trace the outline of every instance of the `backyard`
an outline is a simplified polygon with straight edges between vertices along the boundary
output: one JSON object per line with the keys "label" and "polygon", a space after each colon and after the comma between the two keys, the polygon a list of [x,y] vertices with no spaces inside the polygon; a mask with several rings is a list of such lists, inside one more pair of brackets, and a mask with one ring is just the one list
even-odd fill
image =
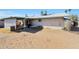
{"label": "backyard", "polygon": [[51,29],[45,28],[46,29],[42,29],[38,31],[34,32],[35,31],[31,32],[28,31],[24,32],[25,31],[21,32],[11,32],[3,30],[0,30],[0,48],[11,48],[9,49],[14,48],[29,48],[27,49],[32,48],[30,49],[37,48],[79,48],[79,33],[77,32],[71,32],[70,30],[70,32],[62,30]]}

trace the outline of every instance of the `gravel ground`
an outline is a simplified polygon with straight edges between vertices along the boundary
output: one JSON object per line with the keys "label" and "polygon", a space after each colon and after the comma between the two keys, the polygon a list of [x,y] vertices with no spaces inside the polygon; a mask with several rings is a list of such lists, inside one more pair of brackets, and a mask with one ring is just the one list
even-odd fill
{"label": "gravel ground", "polygon": [[3,48],[1,49],[6,48],[6,49],[9,48],[7,49],[19,48],[17,49],[22,48],[29,48],[27,49],[31,48],[32,49],[37,48],[35,49],[42,48],[48,48],[46,49],[51,48],[55,48],[53,49],[60,48],[79,48],[79,35],[77,31],[77,33],[73,32],[70,32],[62,30],[47,29],[43,29],[37,32],[31,33],[33,32],[5,32],[7,33],[0,32],[0,48]]}

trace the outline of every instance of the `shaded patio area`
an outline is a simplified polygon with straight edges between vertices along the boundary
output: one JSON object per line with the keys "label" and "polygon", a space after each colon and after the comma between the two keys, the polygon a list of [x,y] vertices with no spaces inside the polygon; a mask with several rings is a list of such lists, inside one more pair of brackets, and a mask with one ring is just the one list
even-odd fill
{"label": "shaded patio area", "polygon": [[26,32],[35,33],[40,31],[44,28],[41,26],[37,26],[39,27],[33,27],[27,28],[27,27],[14,31],[15,32],[19,32],[17,33],[22,32]]}
{"label": "shaded patio area", "polygon": [[73,29],[71,31],[79,32],[79,27],[73,27]]}

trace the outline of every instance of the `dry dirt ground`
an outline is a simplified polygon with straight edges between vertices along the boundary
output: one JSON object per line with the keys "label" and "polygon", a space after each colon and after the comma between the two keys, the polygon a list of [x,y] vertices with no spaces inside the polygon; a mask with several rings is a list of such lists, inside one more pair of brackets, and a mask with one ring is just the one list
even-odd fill
{"label": "dry dirt ground", "polygon": [[77,33],[71,32],[66,31],[62,30],[46,29],[42,29],[44,30],[41,30],[37,32],[33,33],[31,32],[17,32],[19,33],[15,32],[0,32],[0,48],[11,48],[9,49],[14,48],[29,48],[27,49],[32,48],[30,49],[39,48],[79,48],[79,35],[77,31]]}

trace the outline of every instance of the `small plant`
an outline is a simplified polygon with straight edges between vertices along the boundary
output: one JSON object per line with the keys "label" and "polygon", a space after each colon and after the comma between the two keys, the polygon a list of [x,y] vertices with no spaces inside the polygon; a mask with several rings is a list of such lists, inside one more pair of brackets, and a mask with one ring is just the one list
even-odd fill
{"label": "small plant", "polygon": [[65,30],[70,31],[72,28],[72,21],[68,20],[67,20],[64,25],[65,25],[64,28]]}
{"label": "small plant", "polygon": [[70,20],[66,20],[65,24],[64,25],[64,29],[68,31],[69,31],[76,27],[77,25],[78,27],[78,20],[77,22],[78,18],[77,15],[72,15],[67,18]]}

